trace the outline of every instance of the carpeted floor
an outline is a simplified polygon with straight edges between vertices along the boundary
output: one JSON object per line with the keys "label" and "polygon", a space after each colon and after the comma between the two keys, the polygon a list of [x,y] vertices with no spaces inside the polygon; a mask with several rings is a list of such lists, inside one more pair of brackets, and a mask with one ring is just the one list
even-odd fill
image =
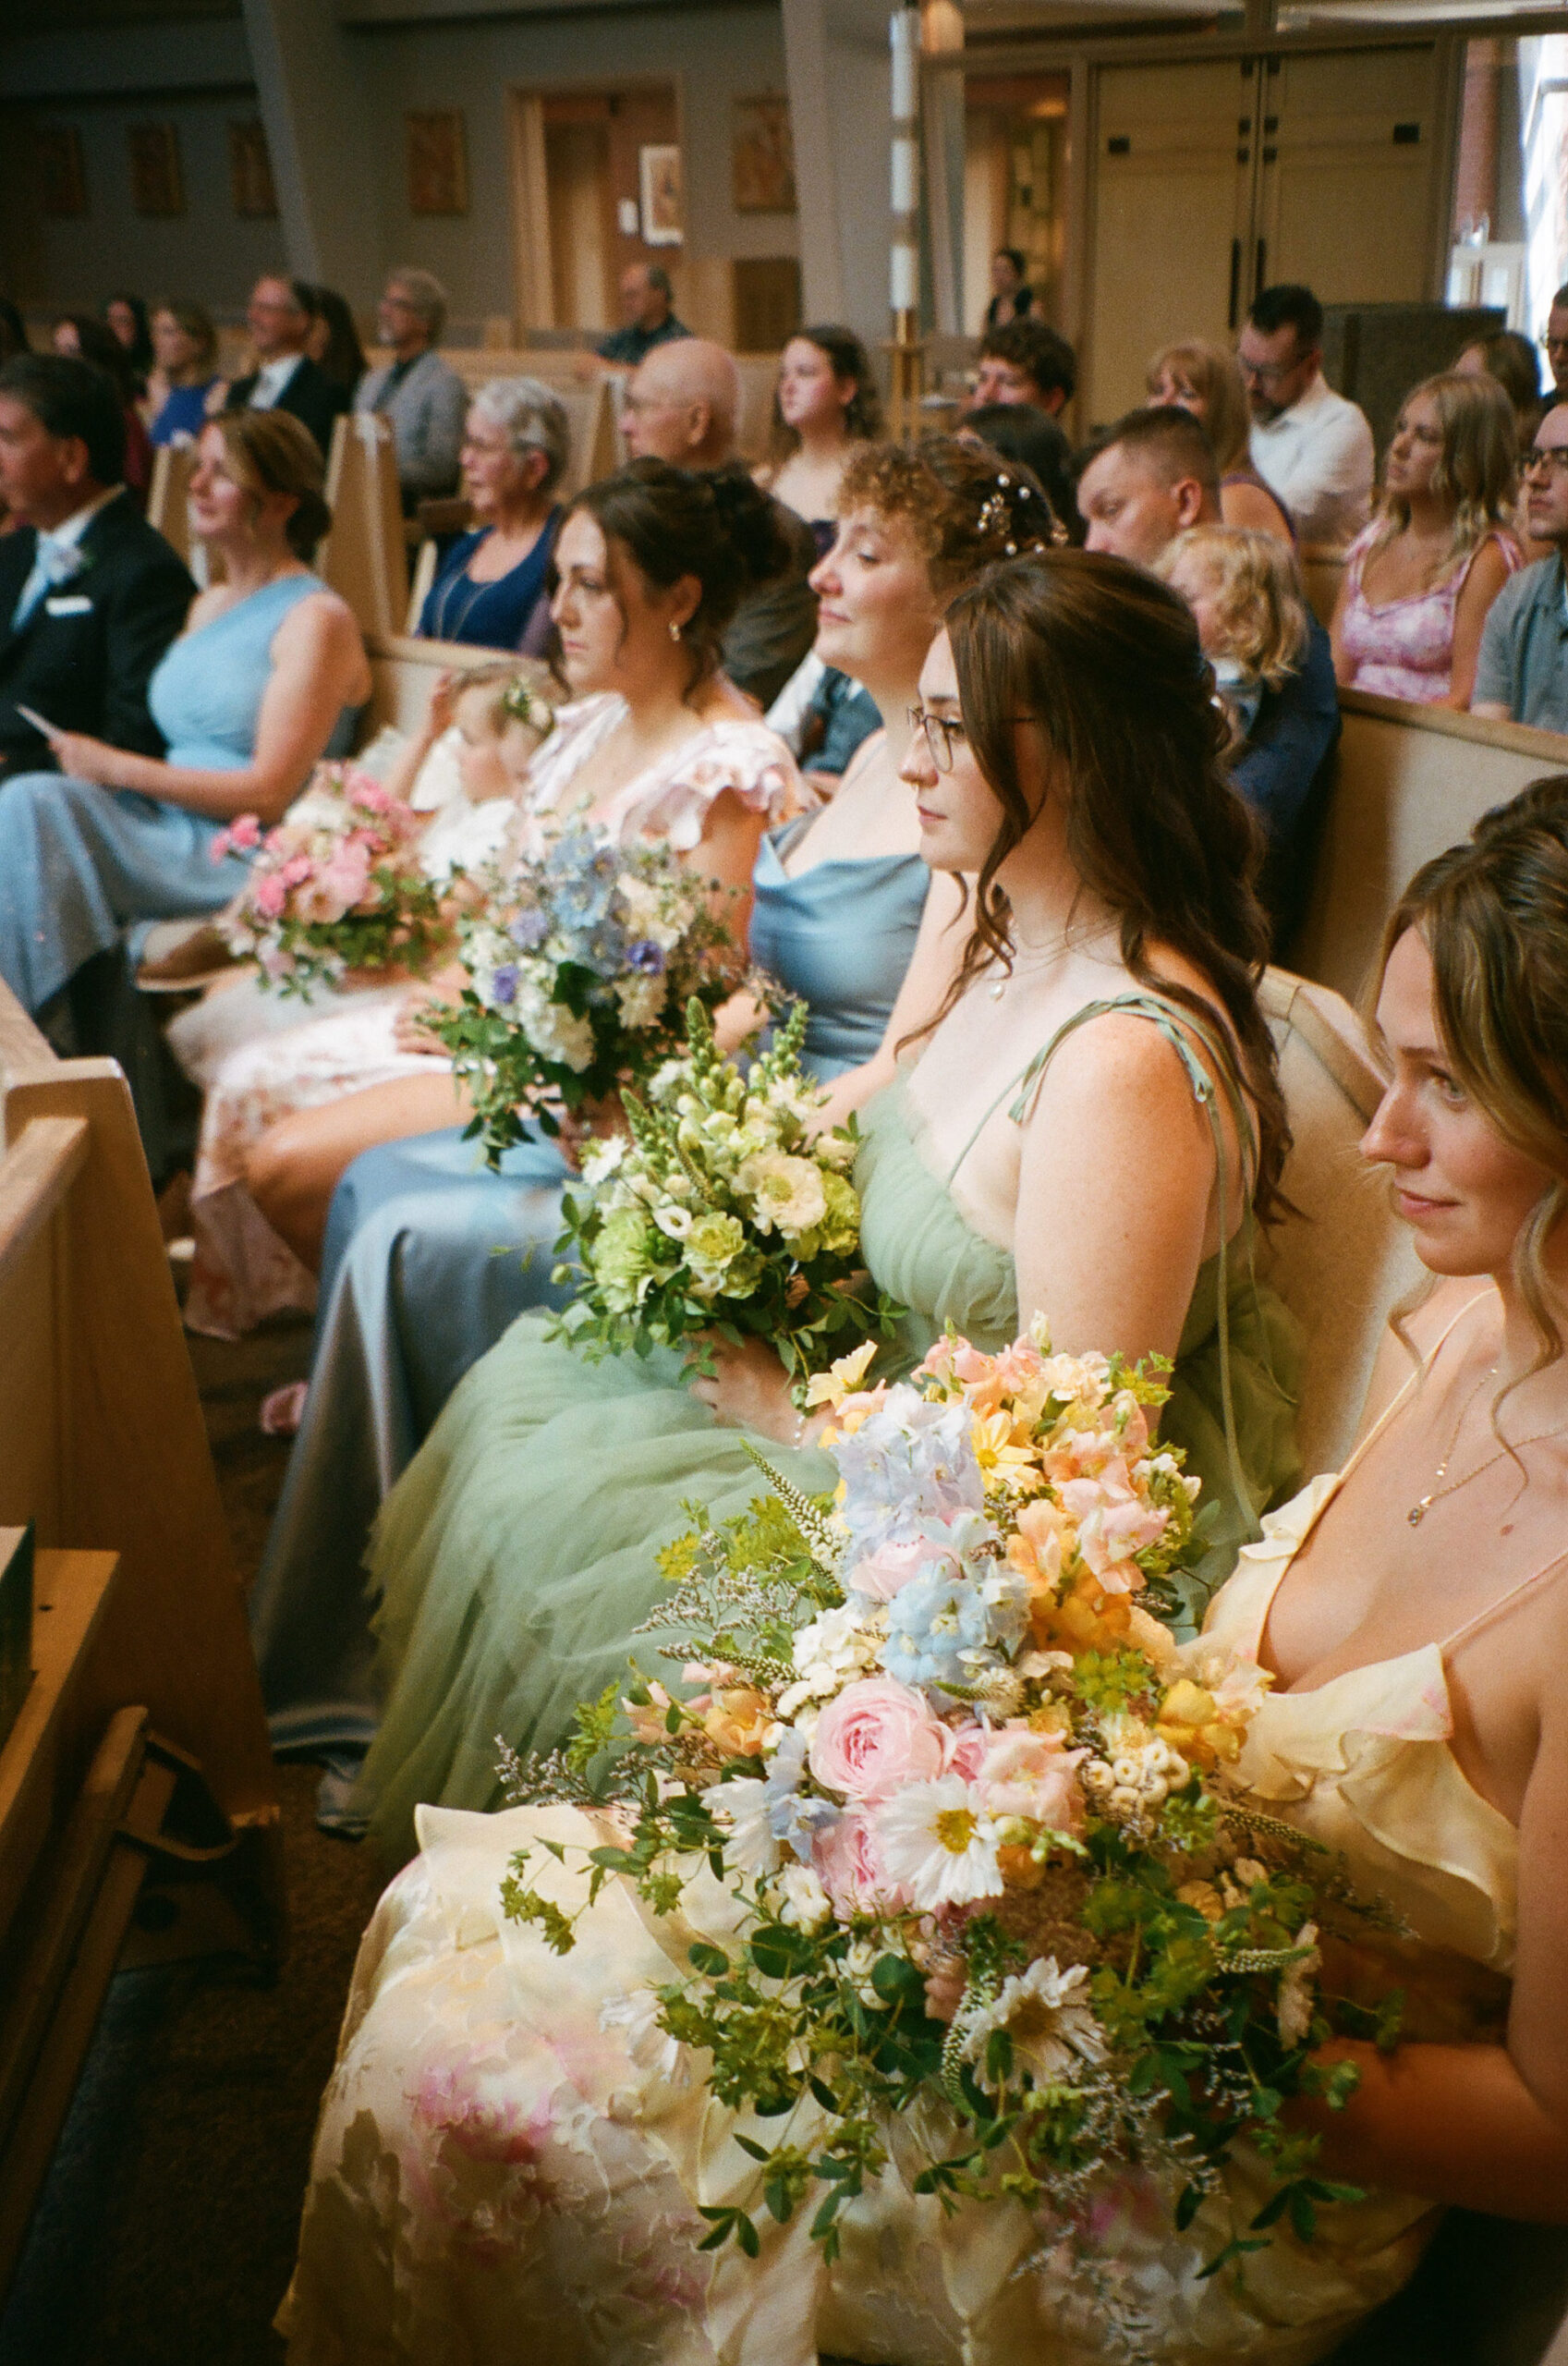
{"label": "carpeted floor", "polygon": [[[277,2366],[283,2348],[270,2323],[287,2282],[317,2103],[331,2062],[355,1949],[380,1884],[366,1853],[317,1833],[311,1816],[317,1769],[280,1768],[291,1939],[276,1984],[258,1987],[230,1967],[198,1963],[118,1974],[0,2327],[0,2366]],[[262,1438],[255,1421],[261,1395],[306,1369],[308,1325],[276,1325],[237,1346],[190,1340],[237,1561],[247,1579],[255,1570],[286,1460],[287,1444]]]}

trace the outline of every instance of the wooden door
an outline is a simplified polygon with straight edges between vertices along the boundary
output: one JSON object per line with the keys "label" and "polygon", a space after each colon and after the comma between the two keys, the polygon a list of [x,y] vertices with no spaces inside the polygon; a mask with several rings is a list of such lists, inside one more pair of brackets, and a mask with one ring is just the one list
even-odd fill
{"label": "wooden door", "polygon": [[603,332],[614,319],[609,282],[610,245],[609,127],[606,120],[552,120],[550,103],[546,103],[544,140],[554,323],[560,326]]}
{"label": "wooden door", "polygon": [[1108,67],[1099,71],[1092,172],[1092,240],[1087,341],[1088,421],[1104,421],[1144,400],[1146,363],[1161,345],[1185,335],[1224,339],[1234,324],[1245,252],[1249,252],[1255,143],[1251,136],[1257,63],[1230,60],[1163,66]]}
{"label": "wooden door", "polygon": [[1258,223],[1258,274],[1263,284],[1304,281],[1328,304],[1421,300],[1431,294],[1433,178],[1442,144],[1438,135],[1440,79],[1435,44],[1405,48],[1282,55],[1266,59]]}

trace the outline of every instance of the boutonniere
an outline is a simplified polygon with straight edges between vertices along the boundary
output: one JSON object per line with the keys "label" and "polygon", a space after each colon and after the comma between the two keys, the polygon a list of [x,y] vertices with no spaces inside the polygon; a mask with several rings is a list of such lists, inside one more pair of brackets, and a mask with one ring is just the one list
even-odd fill
{"label": "boutonniere", "polygon": [[91,562],[90,555],[83,551],[79,543],[62,545],[46,545],[41,554],[45,579],[51,587],[56,589],[73,580],[86,570]]}

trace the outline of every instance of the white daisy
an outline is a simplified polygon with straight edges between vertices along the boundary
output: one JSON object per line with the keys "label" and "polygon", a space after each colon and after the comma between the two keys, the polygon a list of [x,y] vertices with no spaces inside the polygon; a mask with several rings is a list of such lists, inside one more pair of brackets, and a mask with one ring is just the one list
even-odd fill
{"label": "white daisy", "polygon": [[1076,2067],[1074,2058],[1095,2065],[1103,2060],[1106,2048],[1105,2034],[1087,2002],[1078,1995],[1088,1976],[1082,1965],[1061,1970],[1052,1956],[1033,1962],[1023,1974],[1007,1979],[992,2005],[970,2019],[962,2049],[963,2058],[974,2065],[977,2082],[993,2092],[994,2085],[986,2070],[986,2055],[992,2032],[1004,2028],[1012,2040],[1015,2070],[1027,2072],[1038,2085],[1062,2082]]}
{"label": "white daisy", "polygon": [[998,1854],[999,1825],[982,1808],[979,1793],[955,1774],[909,1786],[872,1811],[872,1825],[888,1879],[906,1891],[916,1911],[931,1912],[1000,1894],[1003,1886]]}
{"label": "white daisy", "polygon": [[724,1844],[725,1867],[755,1873],[772,1873],[779,1864],[781,1852],[769,1819],[764,1783],[758,1778],[740,1778],[710,1787],[705,1802],[714,1821],[727,1827],[730,1836]]}

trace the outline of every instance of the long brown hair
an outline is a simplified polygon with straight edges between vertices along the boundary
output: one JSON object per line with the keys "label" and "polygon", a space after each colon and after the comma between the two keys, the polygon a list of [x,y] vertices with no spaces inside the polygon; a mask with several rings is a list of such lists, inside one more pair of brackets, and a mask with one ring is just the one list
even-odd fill
{"label": "long brown hair", "polygon": [[[1222,1012],[1258,1124],[1256,1211],[1265,1223],[1284,1211],[1278,1183],[1291,1141],[1273,1041],[1256,998],[1270,933],[1252,885],[1262,857],[1261,831],[1222,768],[1226,735],[1190,611],[1173,592],[1139,568],[1109,555],[1061,549],[1001,564],[959,593],[947,612],[965,726],[978,766],[1002,808],[1000,827],[977,880],[975,922],[942,1016],[992,959],[1011,970],[1010,907],[995,873],[1035,821],[1018,773],[1015,725],[1021,715],[1036,719],[1067,779],[1066,852],[1081,883],[1116,914],[1124,965],[1136,979],[1211,1023]],[[1159,972],[1149,956],[1151,941],[1171,946],[1209,981],[1219,1004]]]}
{"label": "long brown hair", "polygon": [[1469,838],[1418,870],[1386,923],[1377,988],[1396,943],[1414,927],[1431,957],[1437,1014],[1444,1046],[1459,1083],[1505,1142],[1553,1176],[1513,1245],[1513,1276],[1540,1343],[1532,1373],[1562,1358],[1565,1344],[1551,1311],[1543,1258],[1546,1240],[1568,1207],[1568,773],[1541,777],[1476,823]]}

